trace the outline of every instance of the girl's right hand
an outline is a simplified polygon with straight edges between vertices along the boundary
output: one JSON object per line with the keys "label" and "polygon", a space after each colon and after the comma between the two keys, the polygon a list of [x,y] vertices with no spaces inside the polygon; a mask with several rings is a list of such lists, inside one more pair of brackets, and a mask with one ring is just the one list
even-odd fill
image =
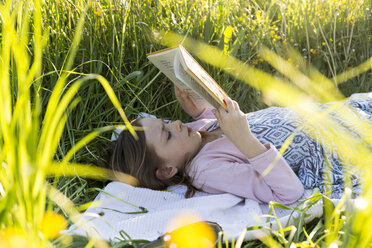
{"label": "girl's right hand", "polygon": [[206,108],[201,108],[197,106],[191,98],[188,92],[187,91],[183,91],[180,89],[174,84],[174,89],[176,97],[181,105],[184,111],[192,117],[194,118],[200,115],[205,109]]}
{"label": "girl's right hand", "polygon": [[227,106],[227,111],[221,107],[217,110],[213,110],[213,112],[220,125],[220,127],[224,133],[235,146],[244,154],[249,158],[256,156],[267,150],[252,134],[250,128],[248,121],[244,113],[241,111],[237,102],[232,100],[229,98],[225,98],[224,100]]}

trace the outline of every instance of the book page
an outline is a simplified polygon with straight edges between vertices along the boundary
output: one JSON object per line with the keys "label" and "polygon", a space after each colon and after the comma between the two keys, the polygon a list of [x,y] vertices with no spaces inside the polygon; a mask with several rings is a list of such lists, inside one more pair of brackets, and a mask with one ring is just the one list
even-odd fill
{"label": "book page", "polygon": [[[188,80],[183,77],[177,77],[175,74],[175,65],[178,66],[179,61],[180,57],[179,56],[179,49],[177,46],[176,48],[164,50],[164,51],[157,52],[148,55],[148,59],[174,83],[178,87],[182,90],[188,91],[193,102],[198,106],[202,107],[206,107],[210,106],[203,97],[199,96],[188,84]],[[187,72],[182,69],[185,73]]]}
{"label": "book page", "polygon": [[212,106],[207,102],[210,102],[208,98],[205,98],[203,94],[198,94],[199,91],[204,89],[199,89],[200,87],[198,82],[189,75],[187,71],[184,70],[183,59],[182,59],[180,51],[178,51],[175,57],[174,64],[174,73],[177,79],[182,82],[189,87],[188,92],[193,101],[196,106],[204,107],[208,107]]}
{"label": "book page", "polygon": [[175,60],[174,69],[175,74],[178,79],[186,84],[192,89],[193,93],[193,94],[197,95],[196,102],[199,98],[202,99],[207,102],[205,103],[199,103],[195,102],[198,104],[204,104],[202,105],[198,105],[196,106],[208,107],[212,106],[216,108],[217,108],[221,105],[211,96],[211,93],[205,90],[201,85],[201,83],[193,78],[188,71],[185,70],[185,66],[186,66],[182,56],[181,52],[175,56],[180,56]]}
{"label": "book page", "polygon": [[181,52],[184,60],[184,69],[188,71],[189,73],[195,80],[200,81],[205,90],[205,92],[209,92],[212,93],[212,97],[222,106],[226,109],[226,107],[223,101],[224,98],[228,97],[228,96],[223,90],[214,80],[200,65],[181,45],[180,47]]}

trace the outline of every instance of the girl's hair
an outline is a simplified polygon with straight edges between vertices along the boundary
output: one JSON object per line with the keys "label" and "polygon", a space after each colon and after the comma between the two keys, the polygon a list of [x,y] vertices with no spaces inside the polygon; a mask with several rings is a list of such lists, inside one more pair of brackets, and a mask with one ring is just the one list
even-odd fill
{"label": "girl's hair", "polygon": [[[183,184],[187,186],[187,191],[185,195],[186,198],[193,196],[197,189],[193,186],[192,186],[190,177],[183,171],[179,171],[176,175],[169,179],[163,180],[158,179],[155,174],[156,170],[164,165],[164,161],[156,154],[153,148],[148,146],[146,143],[145,135],[143,131],[137,131],[138,140],[127,130],[123,130],[120,134],[117,140],[113,142],[112,152],[109,164],[112,170],[126,173],[137,178],[139,185],[137,186],[158,190],[163,190],[172,185]],[[140,123],[141,117],[131,122],[132,126],[143,127]]]}

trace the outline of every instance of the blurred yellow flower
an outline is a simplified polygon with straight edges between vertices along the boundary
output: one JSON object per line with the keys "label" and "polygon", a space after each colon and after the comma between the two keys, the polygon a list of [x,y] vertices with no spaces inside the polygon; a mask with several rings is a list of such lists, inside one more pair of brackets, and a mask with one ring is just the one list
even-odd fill
{"label": "blurred yellow flower", "polygon": [[331,42],[333,42],[333,39],[331,38],[328,40]]}
{"label": "blurred yellow flower", "polygon": [[276,35],[275,34],[274,39],[279,40],[281,39],[280,36]]}
{"label": "blurred yellow flower", "polygon": [[66,229],[67,225],[65,218],[61,215],[51,211],[47,211],[44,215],[41,222],[41,230],[45,237],[50,238],[55,238],[59,236],[61,231],[65,229]]}
{"label": "blurred yellow flower", "polygon": [[282,43],[284,44],[282,45],[284,45],[288,44],[287,43],[284,39]]}
{"label": "blurred yellow flower", "polygon": [[196,248],[215,247],[215,243],[216,239],[215,235],[212,229],[209,225],[204,222],[200,221],[189,224],[191,220],[196,221],[195,216],[187,214],[179,217],[172,221],[171,225],[176,226],[182,226],[167,234],[163,238],[167,247],[188,248]]}
{"label": "blurred yellow flower", "polygon": [[343,44],[340,42],[339,41],[338,46],[341,46]]}
{"label": "blurred yellow flower", "polygon": [[310,51],[310,53],[315,54],[316,52],[316,50],[311,48]]}
{"label": "blurred yellow flower", "polygon": [[325,46],[327,44],[324,42],[322,42],[322,46]]}
{"label": "blurred yellow flower", "polygon": [[28,239],[25,233],[22,229],[10,227],[6,229],[0,233],[0,247],[12,248],[27,247],[32,247],[32,245]]}
{"label": "blurred yellow flower", "polygon": [[292,39],[291,37],[290,42],[293,43],[294,41],[293,37]]}
{"label": "blurred yellow flower", "polygon": [[273,31],[272,29],[270,32],[271,35],[274,35],[275,33],[274,29]]}

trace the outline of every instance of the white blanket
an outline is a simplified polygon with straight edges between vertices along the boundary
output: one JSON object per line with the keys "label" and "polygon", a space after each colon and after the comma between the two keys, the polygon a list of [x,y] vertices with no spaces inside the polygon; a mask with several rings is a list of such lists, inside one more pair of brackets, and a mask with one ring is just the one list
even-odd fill
{"label": "white blanket", "polygon": [[[248,199],[243,199],[230,194],[210,194],[199,192],[193,197],[188,199],[184,198],[186,186],[175,186],[167,191],[158,191],[142,188],[137,188],[118,182],[111,182],[98,195],[91,206],[87,209],[82,218],[77,225],[72,225],[68,230],[69,233],[83,235],[98,236],[107,240],[115,240],[115,237],[120,237],[119,232],[123,230],[133,239],[138,239],[155,240],[166,232],[171,231],[181,226],[169,226],[170,222],[182,214],[188,214],[192,213],[198,216],[202,220],[216,222],[221,225],[228,240],[235,239],[241,234],[245,227],[256,226],[262,226],[271,227],[277,230],[277,223],[273,218],[270,222],[266,222],[269,208],[268,204],[259,204],[255,201]],[[279,219],[282,226],[293,225],[293,217],[298,217],[297,213],[279,208],[275,208],[276,215]],[[307,222],[322,215],[322,204],[320,200],[306,212],[310,215],[304,220]],[[245,240],[255,239],[266,234],[261,230],[253,230],[245,233]],[[146,213],[134,213],[142,210],[129,204],[143,207],[149,211]],[[311,195],[311,191],[307,190],[302,199]],[[289,207],[294,207],[299,203],[295,203]],[[194,219],[187,224],[197,221]]]}

